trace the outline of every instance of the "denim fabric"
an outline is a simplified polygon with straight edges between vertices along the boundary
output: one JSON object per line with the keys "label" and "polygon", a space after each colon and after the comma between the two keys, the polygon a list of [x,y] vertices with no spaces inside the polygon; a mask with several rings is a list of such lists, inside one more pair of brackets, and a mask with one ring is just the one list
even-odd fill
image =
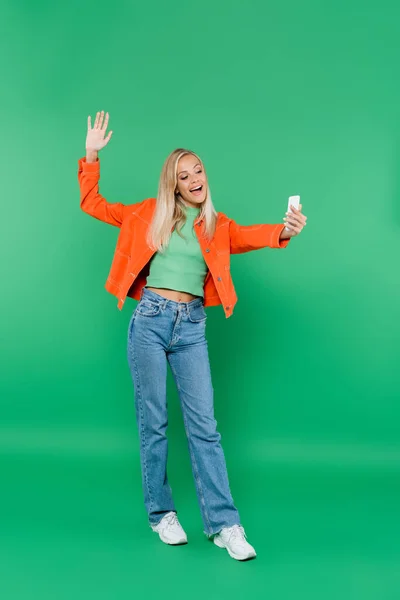
{"label": "denim fabric", "polygon": [[177,387],[189,449],[192,468],[205,534],[210,537],[224,528],[241,522],[230,491],[224,453],[220,442],[221,438],[214,415],[213,392],[207,342],[205,335],[207,317],[201,297],[187,303],[172,301],[144,287],[140,300],[130,320],[128,331],[128,361],[133,381],[136,417],[140,442],[140,455],[144,501],[150,525],[157,524],[167,512],[176,511],[167,475],[167,463],[168,445],[166,433],[168,423],[166,386],[168,362]]}

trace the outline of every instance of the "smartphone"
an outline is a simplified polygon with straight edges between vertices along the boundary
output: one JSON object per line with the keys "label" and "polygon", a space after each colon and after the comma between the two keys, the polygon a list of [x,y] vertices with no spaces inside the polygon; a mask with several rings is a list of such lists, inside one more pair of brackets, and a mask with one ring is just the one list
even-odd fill
{"label": "smartphone", "polygon": [[[296,196],[290,196],[288,199],[288,207],[287,211],[290,212],[292,212],[290,208],[290,205],[292,205],[297,209],[299,209],[300,200],[300,196],[298,195],[294,195]],[[286,227],[284,228],[288,230],[288,228]]]}

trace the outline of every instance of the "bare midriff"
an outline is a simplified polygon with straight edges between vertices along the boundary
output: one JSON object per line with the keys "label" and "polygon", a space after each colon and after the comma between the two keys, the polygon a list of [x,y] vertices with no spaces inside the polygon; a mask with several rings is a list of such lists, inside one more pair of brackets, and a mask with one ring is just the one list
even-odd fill
{"label": "bare midriff", "polygon": [[183,292],[175,290],[160,288],[152,287],[148,286],[150,287],[145,288],[153,291],[158,294],[163,296],[168,299],[178,302],[189,302],[194,299],[199,297],[186,292]]}

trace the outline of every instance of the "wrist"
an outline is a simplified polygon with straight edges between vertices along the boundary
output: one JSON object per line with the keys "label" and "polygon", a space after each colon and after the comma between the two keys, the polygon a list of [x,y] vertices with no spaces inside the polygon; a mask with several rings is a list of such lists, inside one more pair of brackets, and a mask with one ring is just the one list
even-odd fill
{"label": "wrist", "polygon": [[291,235],[290,235],[289,231],[286,230],[286,228],[283,228],[280,234],[280,240],[290,239]]}
{"label": "wrist", "polygon": [[98,157],[98,151],[86,148],[86,162],[89,163],[96,162],[96,161]]}

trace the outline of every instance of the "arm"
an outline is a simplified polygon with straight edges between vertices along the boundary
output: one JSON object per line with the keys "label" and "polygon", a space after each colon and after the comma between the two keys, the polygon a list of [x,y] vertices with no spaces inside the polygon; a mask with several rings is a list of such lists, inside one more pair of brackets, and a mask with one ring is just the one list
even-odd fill
{"label": "arm", "polygon": [[117,227],[121,227],[124,217],[131,209],[131,205],[126,205],[119,203],[110,203],[99,193],[100,165],[98,157],[98,152],[107,145],[112,135],[112,130],[106,135],[109,118],[108,111],[104,116],[104,111],[97,112],[93,128],[91,124],[91,117],[88,116],[87,126],[86,149],[86,156],[78,160],[78,178],[80,189],[80,205],[82,210],[99,220],[108,223]]}
{"label": "arm", "polygon": [[275,248],[285,248],[291,239],[283,239],[281,235],[285,227],[285,224],[264,224],[250,225],[246,226],[237,224],[234,220],[230,219],[229,225],[230,241],[230,250],[231,254],[237,254],[259,249],[266,247]]}
{"label": "arm", "polygon": [[117,227],[121,227],[124,217],[131,209],[131,205],[125,205],[121,203],[110,203],[99,193],[100,163],[99,159],[92,154],[88,153],[86,157],[78,159],[78,178],[80,189],[80,206],[83,211],[97,219]]}

